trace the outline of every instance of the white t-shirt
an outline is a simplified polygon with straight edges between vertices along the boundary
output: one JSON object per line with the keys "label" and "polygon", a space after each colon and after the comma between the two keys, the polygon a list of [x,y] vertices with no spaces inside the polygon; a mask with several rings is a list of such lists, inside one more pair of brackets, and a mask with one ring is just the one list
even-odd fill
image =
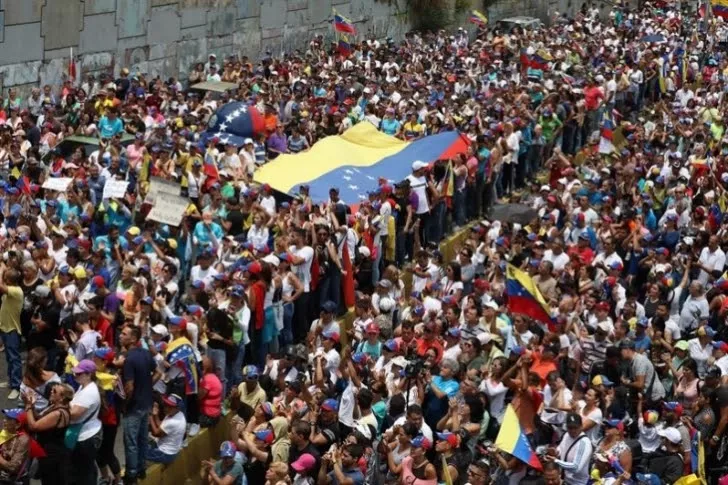
{"label": "white t-shirt", "polygon": [[294,272],[301,282],[306,293],[310,292],[311,276],[311,267],[314,254],[313,248],[309,246],[305,246],[297,250],[294,245],[291,250],[295,256],[303,258],[304,260],[301,264],[294,266]]}
{"label": "white t-shirt", "polygon": [[101,405],[101,397],[96,383],[91,382],[84,387],[77,390],[71,402],[71,408],[75,405],[86,409],[80,417],[71,421],[71,424],[84,423],[79,434],[78,442],[90,439],[101,430],[102,424],[98,417],[99,412]]}
{"label": "white t-shirt", "polygon": [[165,417],[161,424],[161,429],[165,432],[165,436],[159,438],[157,442],[158,450],[168,455],[176,455],[181,450],[186,430],[186,419],[183,412],[178,412],[173,415]]}
{"label": "white t-shirt", "polygon": [[600,430],[603,416],[601,410],[598,406],[589,413],[590,414],[584,415],[583,410],[586,405],[585,401],[579,401],[579,411],[582,417],[583,421],[587,419],[592,421],[596,424],[584,433],[591,439],[592,445],[596,445],[600,439]]}
{"label": "white t-shirt", "polygon": [[490,400],[490,415],[496,419],[500,423],[501,423],[505,413],[505,398],[508,388],[501,382],[494,382],[489,379],[485,379],[481,385],[481,390],[484,391]]}

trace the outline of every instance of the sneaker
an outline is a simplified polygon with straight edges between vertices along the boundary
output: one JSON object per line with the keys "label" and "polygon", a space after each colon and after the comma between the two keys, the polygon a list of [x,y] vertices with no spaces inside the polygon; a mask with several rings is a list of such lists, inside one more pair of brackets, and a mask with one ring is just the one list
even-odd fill
{"label": "sneaker", "polygon": [[191,424],[190,428],[189,429],[188,434],[190,437],[194,437],[195,436],[200,432],[200,428],[199,424]]}
{"label": "sneaker", "polygon": [[0,382],[0,388],[7,388],[9,387],[9,383],[7,382]]}
{"label": "sneaker", "polygon": [[16,389],[12,389],[9,394],[8,397],[8,399],[12,401],[17,400],[20,396],[20,394],[18,390]]}

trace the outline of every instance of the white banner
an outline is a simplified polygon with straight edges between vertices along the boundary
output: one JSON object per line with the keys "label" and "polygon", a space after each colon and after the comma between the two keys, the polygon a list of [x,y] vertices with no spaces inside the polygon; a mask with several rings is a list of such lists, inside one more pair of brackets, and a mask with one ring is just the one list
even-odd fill
{"label": "white banner", "polygon": [[154,205],[156,194],[163,193],[180,196],[181,191],[181,186],[179,183],[168,181],[158,177],[150,177],[150,181],[149,190],[143,203]]}
{"label": "white banner", "polygon": [[61,192],[65,192],[67,190],[73,179],[68,177],[63,177],[61,178],[50,178],[44,181],[42,188]]}
{"label": "white banner", "polygon": [[125,196],[129,182],[127,181],[107,180],[104,187],[103,192],[103,199],[116,198],[122,198]]}
{"label": "white banner", "polygon": [[154,205],[146,218],[162,223],[170,225],[175,227],[179,226],[186,212],[189,203],[189,199],[178,195],[174,195],[161,192],[156,195]]}

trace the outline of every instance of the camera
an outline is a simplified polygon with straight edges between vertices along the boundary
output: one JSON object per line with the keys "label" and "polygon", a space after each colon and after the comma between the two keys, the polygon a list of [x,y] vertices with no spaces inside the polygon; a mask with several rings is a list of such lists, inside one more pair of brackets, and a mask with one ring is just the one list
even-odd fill
{"label": "camera", "polygon": [[418,357],[413,360],[408,362],[404,370],[404,376],[407,378],[415,378],[420,376],[425,368],[425,364],[424,360]]}

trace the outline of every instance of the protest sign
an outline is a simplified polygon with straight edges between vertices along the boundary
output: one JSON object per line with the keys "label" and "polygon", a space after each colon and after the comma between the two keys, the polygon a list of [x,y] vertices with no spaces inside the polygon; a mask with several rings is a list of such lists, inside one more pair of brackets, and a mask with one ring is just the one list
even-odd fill
{"label": "protest sign", "polygon": [[73,179],[69,177],[63,177],[61,178],[50,178],[44,181],[42,188],[61,192],[65,192],[67,190]]}
{"label": "protest sign", "polygon": [[146,218],[162,223],[170,225],[175,227],[179,226],[186,212],[189,202],[187,198],[162,192],[156,194],[154,205]]}
{"label": "protest sign", "polygon": [[180,196],[181,191],[181,187],[179,183],[168,181],[158,177],[150,177],[150,183],[149,190],[144,201],[145,204],[154,205],[156,194],[163,193]]}
{"label": "protest sign", "polygon": [[104,187],[103,192],[103,199],[116,198],[123,198],[127,190],[128,185],[128,181],[111,180],[107,180]]}

